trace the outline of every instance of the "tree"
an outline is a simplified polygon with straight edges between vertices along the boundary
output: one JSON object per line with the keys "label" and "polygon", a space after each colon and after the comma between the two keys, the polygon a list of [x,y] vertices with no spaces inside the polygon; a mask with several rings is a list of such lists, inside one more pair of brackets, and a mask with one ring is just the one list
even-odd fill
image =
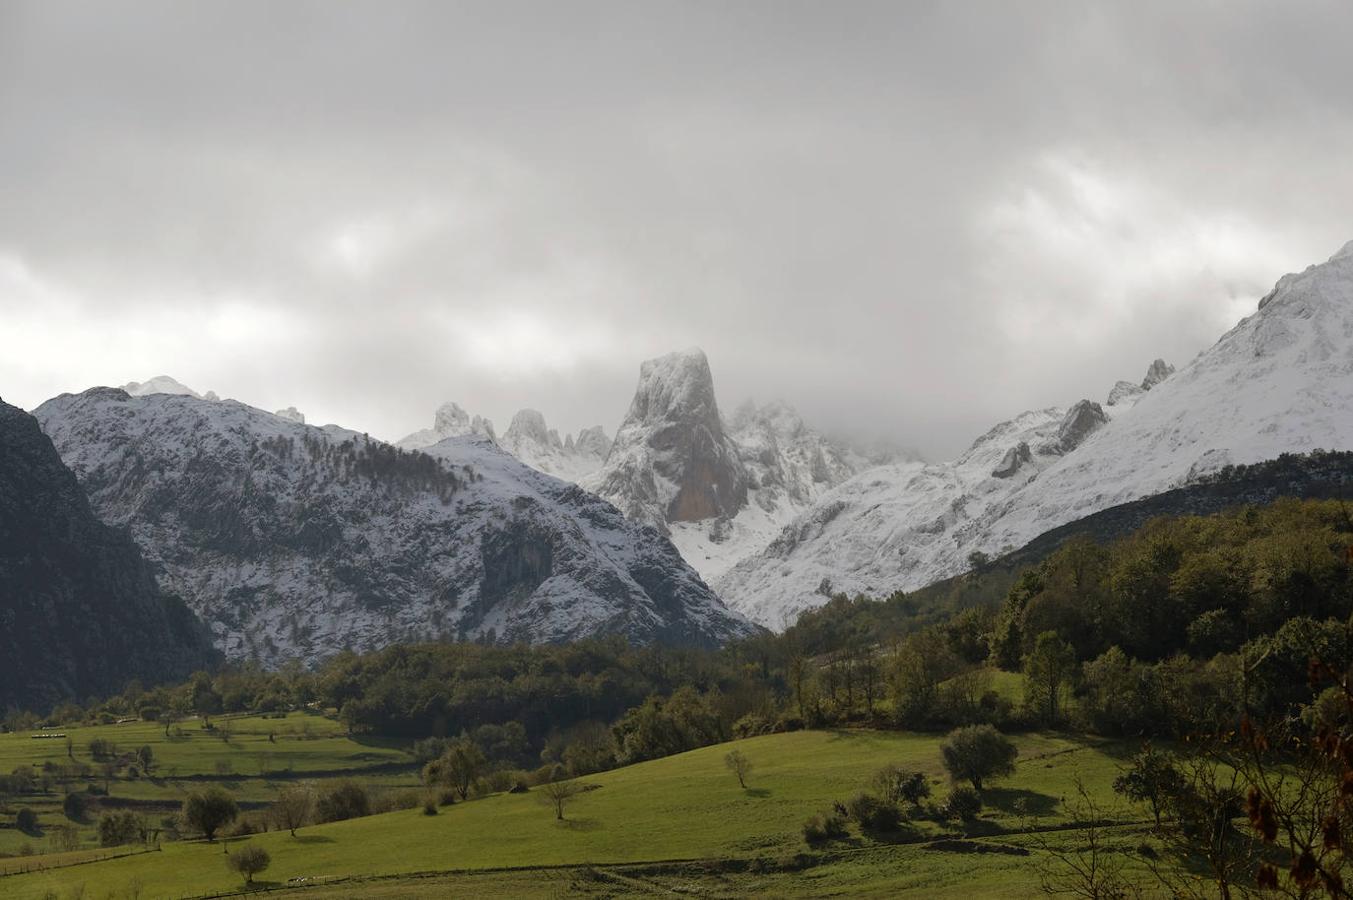
{"label": "tree", "polygon": [[942,761],[951,778],[955,781],[969,781],[975,790],[982,791],[983,781],[989,778],[1013,774],[1018,750],[1012,742],[990,725],[975,725],[960,728],[951,732],[941,746]]}
{"label": "tree", "polygon": [[190,794],[183,802],[182,816],[192,827],[201,832],[208,841],[214,841],[216,833],[238,817],[239,809],[237,803],[226,791],[218,787],[210,787],[203,791]]}
{"label": "tree", "polygon": [[144,842],[147,832],[145,821],[138,815],[131,811],[107,812],[99,818],[98,829],[101,847],[111,847]]}
{"label": "tree", "polygon": [[956,787],[951,792],[946,802],[945,810],[949,816],[958,818],[965,822],[971,821],[977,817],[981,810],[982,802],[980,794],[974,789],[966,787]]}
{"label": "tree", "polygon": [[1064,689],[1069,686],[1079,669],[1074,648],[1054,631],[1045,631],[1038,635],[1033,649],[1024,659],[1024,671],[1026,679],[1025,696],[1026,705],[1046,724],[1052,724],[1058,721],[1061,713],[1060,700]]}
{"label": "tree", "polygon": [[286,828],[294,838],[297,829],[308,823],[314,811],[315,801],[314,789],[309,783],[287,785],[282,789],[272,807],[271,812],[274,822],[281,828]]}
{"label": "tree", "polygon": [[246,884],[252,884],[253,876],[267,869],[271,862],[270,855],[261,847],[251,845],[238,849],[227,858],[227,867],[243,876]]}
{"label": "tree", "polygon": [[363,786],[354,781],[344,779],[332,784],[320,794],[316,802],[317,818],[322,822],[330,822],[363,817],[371,814],[369,795]]}
{"label": "tree", "polygon": [[540,790],[542,801],[553,807],[557,820],[563,821],[566,806],[572,799],[583,791],[583,786],[575,780],[555,780],[544,783]]}
{"label": "tree", "polygon": [[922,723],[932,718],[935,712],[940,684],[956,672],[959,661],[950,648],[944,632],[937,628],[931,628],[908,636],[897,653],[891,677],[891,686],[896,714],[903,722]]}
{"label": "tree", "polygon": [[25,833],[32,834],[38,832],[38,818],[36,812],[32,809],[28,807],[19,808],[16,818],[15,825],[18,830]]}
{"label": "tree", "polygon": [[445,784],[454,789],[459,795],[462,801],[466,799],[475,780],[480,774],[487,762],[479,746],[467,738],[460,738],[450,744],[442,756],[428,764],[424,769],[424,780],[429,784]]}
{"label": "tree", "polygon": [[746,781],[753,769],[753,764],[749,758],[739,750],[732,750],[725,755],[724,760],[726,768],[736,776],[739,784],[744,790],[747,786]]}
{"label": "tree", "polygon": [[1148,804],[1152,812],[1157,831],[1161,829],[1163,813],[1171,799],[1181,794],[1185,785],[1185,779],[1168,755],[1155,750],[1148,745],[1134,757],[1130,769],[1117,777],[1113,783],[1114,791],[1132,801]]}
{"label": "tree", "polygon": [[136,752],[136,758],[142,770],[149,775],[155,763],[153,750],[151,746],[147,745],[142,745]]}

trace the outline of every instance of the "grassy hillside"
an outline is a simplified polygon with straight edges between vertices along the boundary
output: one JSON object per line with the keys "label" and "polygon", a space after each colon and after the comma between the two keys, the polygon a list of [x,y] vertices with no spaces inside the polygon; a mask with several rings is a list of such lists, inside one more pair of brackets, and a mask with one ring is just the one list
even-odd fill
{"label": "grassy hillside", "polygon": [[[272,801],[280,786],[294,779],[352,775],[376,787],[415,787],[416,773],[406,742],[347,737],[341,724],[320,715],[298,712],[278,717],[214,717],[208,730],[201,719],[189,719],[170,727],[168,735],[161,723],[133,721],[121,724],[51,729],[46,732],[0,733],[0,774],[26,766],[50,780],[46,788],[8,798],[9,814],[0,814],[0,854],[50,850],[54,826],[74,826],[84,848],[97,846],[95,823],[99,807],[134,807],[152,819],[173,812],[190,790],[220,783],[245,805]],[[91,815],[70,821],[62,812],[62,801],[69,792],[85,792],[92,784]],[[41,828],[32,834],[8,826],[21,806],[37,812]],[[90,749],[94,741],[110,742],[116,747],[112,759],[122,760],[111,774],[103,772],[109,757],[95,758]],[[147,775],[131,758],[142,746],[150,746],[154,761]],[[0,859],[0,873],[7,869],[7,861]]]}
{"label": "grassy hillside", "polygon": [[[540,801],[540,792],[497,795],[441,809],[435,817],[416,809],[306,828],[295,838],[277,831],[231,842],[232,850],[254,843],[271,853],[272,865],[259,881],[275,887],[306,878],[305,896],[418,896],[430,893],[476,893],[488,896],[548,896],[569,891],[625,894],[685,884],[714,895],[886,895],[910,890],[922,895],[1026,896],[1036,888],[1039,851],[1026,855],[1030,814],[1046,829],[1067,821],[1061,799],[1079,778],[1100,798],[1111,801],[1110,785],[1126,748],[1049,735],[1019,736],[1020,758],[1016,775],[990,786],[985,813],[967,829],[978,844],[999,852],[973,853],[931,848],[935,837],[963,837],[959,826],[919,821],[912,832],[882,842],[853,833],[851,839],[813,856],[811,867],[791,858],[808,850],[801,835],[802,821],[865,788],[874,770],[889,762],[928,773],[938,797],[946,794],[936,736],[872,731],[819,731],[760,736],[583,778],[591,789],[574,800],[563,823]],[[183,897],[237,889],[240,879],[226,870],[221,844],[165,843],[162,851],[3,878],[0,893],[15,897],[77,896],[82,886],[102,894]],[[725,769],[722,757],[735,745],[756,765],[746,791]],[[1124,815],[1124,840],[1136,845],[1136,812]],[[356,750],[333,738],[329,761]],[[180,766],[192,765],[186,749]]]}

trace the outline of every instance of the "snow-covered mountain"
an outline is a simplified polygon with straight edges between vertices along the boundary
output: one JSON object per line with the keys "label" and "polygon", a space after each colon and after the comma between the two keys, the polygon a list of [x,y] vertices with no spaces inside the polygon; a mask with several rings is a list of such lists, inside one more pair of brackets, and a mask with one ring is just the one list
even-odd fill
{"label": "snow-covered mountain", "polygon": [[132,396],[146,396],[159,393],[163,394],[184,395],[214,401],[219,399],[214,391],[199,393],[170,376],[166,375],[157,375],[144,382],[130,382],[122,386],[122,389]]}
{"label": "snow-covered mountain", "polygon": [[533,470],[477,434],[446,438],[422,452],[404,451],[335,426],[311,427],[232,401],[214,402],[158,392],[140,398],[110,387],[48,400],[34,413],[106,522],[129,528],[166,585],[203,617],[227,655],[273,663],[292,656],[310,660],[344,648],[371,649],[397,641],[440,638],[554,641],[618,632],[634,640],[709,645],[755,630],[728,610],[660,533],[624,519],[613,507],[576,486]]}
{"label": "snow-covered mountain", "polygon": [[761,406],[746,402],[726,421],[719,411],[708,357],[696,348],[642,363],[636,394],[602,469],[581,482],[615,504],[630,517],[667,531],[684,556],[707,579],[714,579],[747,555],[760,550],[827,489],[866,469],[903,455],[898,450],[867,453],[829,439],[807,426],[790,406],[777,402]]}
{"label": "snow-covered mountain", "polygon": [[536,410],[523,409],[515,415],[506,432],[499,438],[491,421],[478,415],[472,417],[456,403],[448,402],[437,409],[432,428],[413,433],[397,442],[397,446],[407,449],[424,449],[448,437],[475,435],[494,443],[531,467],[569,481],[577,482],[600,468],[610,450],[611,442],[600,425],[582,429],[576,438],[570,434],[561,439],[558,432],[547,425],[544,416]]}
{"label": "snow-covered mountain", "polygon": [[472,418],[464,409],[454,402],[448,402],[441,405],[436,411],[432,428],[415,432],[398,441],[396,445],[404,449],[413,450],[429,447],[447,438],[474,435],[485,438],[491,442],[496,442],[497,438],[491,421],[477,415]]}
{"label": "snow-covered mountain", "polygon": [[127,535],[97,520],[83,491],[33,417],[0,401],[0,707],[45,710],[59,702],[120,691],[133,677],[149,683],[178,679],[219,661],[201,622],[177,599],[163,593],[137,547]]}
{"label": "snow-covered mountain", "polygon": [[828,491],[761,553],[741,562],[715,583],[724,601],[762,623],[781,628],[803,609],[820,604],[829,591],[882,593],[915,588],[966,569],[971,552],[995,553],[1021,545],[1044,532],[1106,508],[1181,486],[1230,464],[1259,462],[1287,452],[1353,448],[1353,241],[1325,263],[1282,278],[1253,314],[1177,373],[1158,360],[1139,386],[1120,381],[1103,407],[1084,400],[1071,409],[1027,413],[992,430],[955,461],[941,465],[904,464],[873,469]]}
{"label": "snow-covered mountain", "polygon": [[575,483],[599,469],[610,450],[611,442],[600,425],[583,429],[576,439],[571,434],[562,440],[556,430],[548,427],[542,413],[531,409],[523,409],[516,414],[499,442],[501,447],[521,461],[538,470]]}

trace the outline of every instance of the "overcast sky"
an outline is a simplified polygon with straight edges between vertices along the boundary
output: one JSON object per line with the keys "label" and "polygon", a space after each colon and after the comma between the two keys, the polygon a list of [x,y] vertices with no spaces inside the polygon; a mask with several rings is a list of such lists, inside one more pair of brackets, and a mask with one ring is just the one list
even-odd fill
{"label": "overcast sky", "polygon": [[0,397],[29,409],[56,393],[164,374],[269,409],[295,404],[315,423],[336,422],[392,439],[430,424],[434,407],[451,398],[505,427],[514,409],[532,405],[563,429],[620,422],[643,358],[695,344],[707,350],[726,412],[746,398],[788,400],[821,427],[890,436],[941,459],[1019,410],[1105,396],[1116,379],[1139,380],[1154,356],[1182,365],[1233,325],[1283,273],[1326,259],[1353,235],[1353,3],[1319,3],[712,3],[64,3],[0,1]]}

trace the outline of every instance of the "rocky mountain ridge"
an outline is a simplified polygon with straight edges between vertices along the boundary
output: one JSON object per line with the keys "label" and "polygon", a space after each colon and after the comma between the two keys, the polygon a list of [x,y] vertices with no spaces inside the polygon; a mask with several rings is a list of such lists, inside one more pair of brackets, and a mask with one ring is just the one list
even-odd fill
{"label": "rocky mountain ridge", "polygon": [[135,398],[120,389],[98,388],[49,400],[34,413],[104,519],[129,529],[168,585],[208,622],[216,642],[230,657],[272,664],[294,657],[309,661],[347,647],[367,650],[398,641],[443,638],[547,642],[615,632],[636,640],[708,646],[755,630],[729,611],[660,534],[624,519],[613,507],[576,487],[530,468],[476,434],[447,438],[421,452],[406,451],[335,426],[314,428],[232,401],[207,401],[163,392]]}

